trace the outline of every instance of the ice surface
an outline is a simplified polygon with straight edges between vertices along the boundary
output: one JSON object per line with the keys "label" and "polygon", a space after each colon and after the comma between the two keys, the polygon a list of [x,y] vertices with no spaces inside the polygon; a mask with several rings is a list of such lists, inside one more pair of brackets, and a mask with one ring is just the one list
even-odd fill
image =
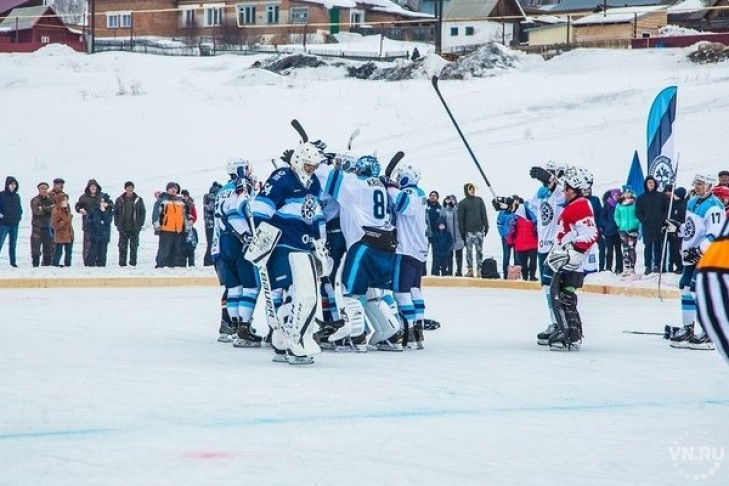
{"label": "ice surface", "polygon": [[678,301],[661,304],[657,299],[581,296],[586,338],[581,353],[551,352],[535,344],[534,337],[546,321],[542,296],[538,292],[453,289],[427,290],[428,315],[444,323],[440,330],[426,333],[426,350],[401,353],[325,354],[311,368],[272,363],[270,349],[238,349],[216,342],[219,288],[128,290],[6,290],[0,293],[0,484],[7,485],[380,485],[682,485],[686,484],[725,485],[729,480],[729,459],[703,461],[673,460],[671,453],[691,447],[729,447],[729,372],[715,352],[671,350],[660,337],[623,334],[624,329],[655,331],[679,319]]}

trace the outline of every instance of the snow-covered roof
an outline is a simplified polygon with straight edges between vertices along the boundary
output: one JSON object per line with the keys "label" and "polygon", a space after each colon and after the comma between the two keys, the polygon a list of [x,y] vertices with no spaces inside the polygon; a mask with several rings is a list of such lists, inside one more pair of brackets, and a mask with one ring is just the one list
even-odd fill
{"label": "snow-covered roof", "polygon": [[633,22],[636,16],[639,18],[661,10],[666,10],[666,6],[650,6],[646,7],[633,7],[609,9],[604,13],[600,13],[587,16],[573,22],[574,25],[608,24],[617,23]]}
{"label": "snow-covered roof", "polygon": [[528,17],[521,23],[530,23],[551,24],[557,24],[566,23],[567,21],[566,17],[562,17],[545,15],[533,17]]}
{"label": "snow-covered roof", "polygon": [[721,0],[683,0],[669,7],[668,12],[672,19],[700,19],[706,16],[711,11],[703,9],[709,7],[713,7]]}
{"label": "snow-covered roof", "polygon": [[52,10],[50,6],[36,6],[34,7],[23,7],[13,9],[8,15],[0,24],[0,32],[10,32],[26,30],[33,28],[43,15],[50,9]]}
{"label": "snow-covered roof", "polygon": [[301,2],[321,5],[328,9],[332,9],[333,7],[346,8],[356,8],[356,3],[352,0],[296,0]]}
{"label": "snow-covered roof", "polygon": [[405,9],[401,6],[390,0],[355,0],[358,6],[365,6],[370,8],[371,10],[398,15],[405,17],[418,18],[432,18],[435,16],[420,12],[415,12]]}
{"label": "snow-covered roof", "polygon": [[650,6],[661,5],[666,0],[563,0],[551,9],[550,13],[589,11],[594,11],[598,8],[601,8],[606,2],[608,8]]}
{"label": "snow-covered roof", "polygon": [[[470,18],[487,17],[493,12],[500,0],[450,0],[444,8],[443,15],[444,19],[461,19]],[[515,1],[515,5],[523,17],[526,17],[520,3]]]}

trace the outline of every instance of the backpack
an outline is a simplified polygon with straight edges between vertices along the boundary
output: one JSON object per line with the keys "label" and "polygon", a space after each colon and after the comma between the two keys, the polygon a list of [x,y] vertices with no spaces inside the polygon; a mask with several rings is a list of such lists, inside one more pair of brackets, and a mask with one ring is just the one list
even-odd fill
{"label": "backpack", "polygon": [[481,269],[480,273],[482,278],[495,279],[501,278],[497,268],[498,268],[496,260],[493,258],[485,258],[481,264]]}

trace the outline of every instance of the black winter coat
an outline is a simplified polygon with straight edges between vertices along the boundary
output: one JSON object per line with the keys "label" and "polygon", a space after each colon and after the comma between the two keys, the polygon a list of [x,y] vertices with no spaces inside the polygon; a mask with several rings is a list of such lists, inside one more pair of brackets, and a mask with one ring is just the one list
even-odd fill
{"label": "black winter coat", "polygon": [[652,176],[647,176],[644,183],[645,192],[636,200],[636,217],[640,221],[642,228],[644,243],[648,244],[653,243],[662,239],[662,234],[661,230],[667,217],[668,203],[667,199],[664,194],[655,190],[648,191],[646,181],[653,179]]}
{"label": "black winter coat", "polygon": [[3,216],[0,220],[0,225],[5,226],[13,226],[18,225],[22,217],[23,212],[17,186],[14,192],[9,190],[9,185],[13,182],[18,183],[14,177],[8,176],[6,179],[5,190],[0,193],[0,212]]}
{"label": "black winter coat", "polygon": [[[83,195],[80,196],[79,200],[75,205],[75,210],[80,213],[81,208],[85,210],[87,214],[83,216],[82,222],[83,222],[82,228],[84,232],[88,231],[88,219],[89,215],[94,209],[98,209],[103,196],[109,197],[108,195],[104,195],[101,188],[95,179],[88,180],[88,182]],[[95,195],[91,195],[89,188],[92,184],[98,186]]]}
{"label": "black winter coat", "polygon": [[106,211],[103,211],[99,208],[93,210],[86,219],[87,232],[89,232],[89,237],[91,242],[106,243],[110,241],[111,228],[113,219],[113,207],[110,203],[107,207]]}
{"label": "black winter coat", "polygon": [[[134,209],[132,213],[132,220],[134,231],[139,232],[144,224],[146,216],[146,210],[143,199],[133,192],[132,199],[131,197]],[[125,213],[124,208],[127,199],[124,192],[116,200],[114,204],[114,222],[119,232],[125,232],[125,224],[124,217]]]}
{"label": "black winter coat", "polygon": [[489,226],[485,203],[481,197],[468,195],[468,188],[472,184],[464,184],[464,190],[465,198],[458,203],[458,224],[459,230],[463,236],[469,232],[484,232],[484,234],[488,232]]}

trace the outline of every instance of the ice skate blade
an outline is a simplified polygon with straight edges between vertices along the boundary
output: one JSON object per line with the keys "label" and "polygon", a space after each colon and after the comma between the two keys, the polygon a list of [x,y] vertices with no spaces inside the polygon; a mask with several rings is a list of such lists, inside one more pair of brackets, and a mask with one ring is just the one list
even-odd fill
{"label": "ice skate blade", "polygon": [[549,344],[549,349],[552,351],[561,351],[565,352],[580,351],[581,349],[581,343],[575,343],[567,344],[558,342],[556,343]]}
{"label": "ice skate blade", "polygon": [[366,345],[352,345],[346,346],[334,346],[333,350],[336,352],[341,352],[348,353],[346,352],[362,353],[366,353],[368,350]]}
{"label": "ice skate blade", "polygon": [[670,347],[676,349],[689,349],[690,342],[687,340],[683,341],[670,341],[669,344]]}
{"label": "ice skate blade", "polygon": [[686,349],[695,350],[713,351],[716,349],[713,343],[703,343],[699,344],[689,344]]}
{"label": "ice skate blade", "polygon": [[225,334],[221,333],[218,338],[217,341],[223,343],[229,343],[233,342],[233,340],[232,335],[228,334]]}
{"label": "ice skate blade", "polygon": [[297,366],[300,365],[306,365],[313,364],[315,361],[313,356],[302,356],[288,355],[287,358],[288,364]]}
{"label": "ice skate blade", "polygon": [[407,344],[407,349],[416,351],[419,350],[424,350],[424,347],[422,343],[418,342],[412,342]]}
{"label": "ice skate blade", "polygon": [[273,358],[272,361],[272,362],[281,363],[286,363],[288,362],[286,354],[282,354],[276,353]]}
{"label": "ice skate blade", "polygon": [[537,344],[541,346],[547,346],[548,344],[548,339],[537,339]]}
{"label": "ice skate blade", "polygon": [[240,348],[261,348],[261,341],[250,341],[245,339],[237,338],[237,337],[232,340],[233,347]]}

